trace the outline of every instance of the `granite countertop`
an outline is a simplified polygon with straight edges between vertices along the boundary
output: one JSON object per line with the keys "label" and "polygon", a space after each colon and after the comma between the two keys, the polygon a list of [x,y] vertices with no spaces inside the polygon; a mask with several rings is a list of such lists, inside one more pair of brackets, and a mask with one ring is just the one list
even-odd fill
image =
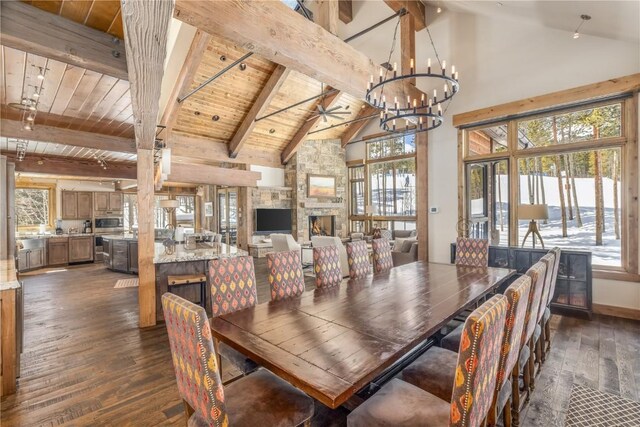
{"label": "granite countertop", "polygon": [[139,239],[132,234],[125,233],[125,234],[104,235],[102,237],[103,239],[116,240],[136,241]]}
{"label": "granite countertop", "polygon": [[16,236],[16,240],[40,239],[53,238],[60,238],[77,237],[90,236],[94,236],[94,233],[78,233],[68,234],[64,234],[56,235],[57,234],[32,235],[24,234]]}
{"label": "granite countertop", "polygon": [[154,264],[195,261],[216,259],[228,257],[247,256],[247,252],[234,246],[228,245],[222,243],[212,244],[198,244],[197,249],[191,250],[185,249],[183,244],[176,244],[175,251],[172,255],[165,254],[165,246],[160,242],[155,242],[155,249]]}
{"label": "granite countertop", "polygon": [[8,260],[0,260],[0,291],[20,288],[20,283],[17,279],[16,271],[15,266],[15,261],[12,259]]}

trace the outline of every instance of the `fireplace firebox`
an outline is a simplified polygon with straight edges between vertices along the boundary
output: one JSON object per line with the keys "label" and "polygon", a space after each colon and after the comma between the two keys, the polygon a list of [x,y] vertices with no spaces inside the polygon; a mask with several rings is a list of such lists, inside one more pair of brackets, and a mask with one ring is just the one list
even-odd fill
{"label": "fireplace firebox", "polygon": [[321,216],[313,215],[309,215],[309,236],[335,236],[335,216],[329,215]]}

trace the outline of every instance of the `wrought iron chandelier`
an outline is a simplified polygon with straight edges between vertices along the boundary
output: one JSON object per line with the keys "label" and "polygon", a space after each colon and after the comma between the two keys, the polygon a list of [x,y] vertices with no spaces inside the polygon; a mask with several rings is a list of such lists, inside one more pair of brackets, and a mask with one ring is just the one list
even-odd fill
{"label": "wrought iron chandelier", "polygon": [[[426,30],[435,54],[437,65],[432,69],[431,57],[427,59],[427,72],[417,72],[413,58],[410,59],[410,71],[406,74],[398,74],[396,62],[391,69],[387,68],[380,68],[378,81],[374,83],[374,76],[370,75],[370,80],[367,86],[366,101],[374,107],[381,109],[379,122],[382,129],[388,132],[413,130],[418,133],[436,128],[443,123],[443,113],[442,104],[452,99],[460,90],[459,75],[453,65],[448,71],[446,61],[441,61],[432,39],[429,29]],[[394,97],[393,101],[387,100],[384,91],[386,86],[392,83],[406,81],[410,79],[416,81],[428,81],[428,87],[443,87],[443,91],[440,95],[437,89],[433,89],[433,96],[422,94],[420,99],[412,99],[408,94],[406,101]],[[397,24],[389,57],[390,59],[394,49],[398,26]],[[394,72],[391,78],[387,76],[390,71]],[[404,127],[397,122],[404,121]]]}

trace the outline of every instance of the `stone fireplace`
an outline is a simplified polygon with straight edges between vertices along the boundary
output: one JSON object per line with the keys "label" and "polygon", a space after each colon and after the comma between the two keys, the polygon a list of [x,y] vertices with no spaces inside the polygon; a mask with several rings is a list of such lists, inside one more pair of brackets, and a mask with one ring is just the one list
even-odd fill
{"label": "stone fireplace", "polygon": [[314,215],[310,215],[308,219],[309,225],[309,236],[335,236],[335,215],[324,215],[320,216]]}

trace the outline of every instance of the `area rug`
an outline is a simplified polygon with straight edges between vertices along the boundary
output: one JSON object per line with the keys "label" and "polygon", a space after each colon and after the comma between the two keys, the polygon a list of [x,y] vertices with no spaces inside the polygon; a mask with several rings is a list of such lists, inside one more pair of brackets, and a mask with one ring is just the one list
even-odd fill
{"label": "area rug", "polygon": [[612,426],[623,427],[635,427],[640,426],[640,402],[635,401],[612,394],[599,391],[592,388],[574,384],[571,395],[565,425],[567,427],[608,427]]}
{"label": "area rug", "polygon": [[138,278],[132,278],[130,279],[123,279],[117,280],[116,284],[115,284],[114,288],[123,288],[138,287]]}

